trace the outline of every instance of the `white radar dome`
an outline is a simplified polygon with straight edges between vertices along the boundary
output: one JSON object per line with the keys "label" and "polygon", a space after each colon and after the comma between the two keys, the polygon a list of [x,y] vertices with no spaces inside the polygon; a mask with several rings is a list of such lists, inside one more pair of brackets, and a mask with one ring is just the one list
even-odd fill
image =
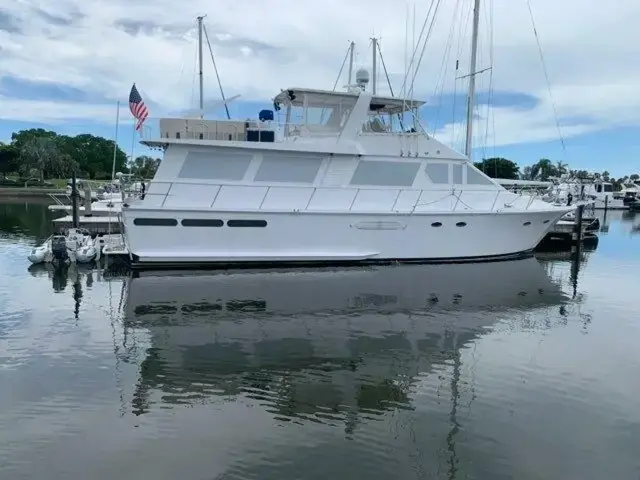
{"label": "white radar dome", "polygon": [[358,70],[357,71],[355,75],[356,80],[356,84],[364,90],[369,82],[369,73],[366,69],[362,68]]}

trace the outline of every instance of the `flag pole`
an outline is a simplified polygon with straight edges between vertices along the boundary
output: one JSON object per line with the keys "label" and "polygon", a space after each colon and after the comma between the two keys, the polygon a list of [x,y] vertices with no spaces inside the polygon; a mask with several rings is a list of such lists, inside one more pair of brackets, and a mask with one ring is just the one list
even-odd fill
{"label": "flag pole", "polygon": [[[112,185],[115,181],[115,172],[117,155],[118,145],[119,114],[120,108],[120,102],[118,99],[117,103],[116,116],[115,132],[114,141],[114,146],[112,166]],[[112,211],[110,206],[109,211],[108,234],[111,235],[111,215]],[[122,190],[121,188],[121,196],[122,194]]]}
{"label": "flag pole", "polygon": [[118,150],[117,144],[118,136],[119,118],[120,102],[118,99],[117,103],[116,122],[115,128],[114,147],[112,167],[112,182],[114,181],[115,177],[115,173],[117,153],[117,148]]}
{"label": "flag pole", "polygon": [[138,120],[135,117],[133,120],[132,136],[131,143],[131,161],[133,165],[133,163],[135,159],[134,157],[135,145],[135,141],[136,125]]}

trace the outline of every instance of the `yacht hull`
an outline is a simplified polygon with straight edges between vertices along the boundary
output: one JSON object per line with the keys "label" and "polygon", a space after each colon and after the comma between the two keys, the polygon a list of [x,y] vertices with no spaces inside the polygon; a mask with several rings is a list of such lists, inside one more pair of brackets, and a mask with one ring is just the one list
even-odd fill
{"label": "yacht hull", "polygon": [[[524,256],[530,253],[567,210],[521,211],[494,213],[433,212],[416,214],[375,214],[304,212],[293,213],[271,212],[242,212],[135,209],[123,210],[123,220],[130,250],[137,266],[166,266],[216,264],[222,265],[293,264],[333,263],[337,264],[403,262],[479,261]],[[184,226],[183,220],[193,223],[219,220],[218,226]],[[155,220],[172,221],[177,224],[170,226],[147,225]],[[252,226],[257,222],[262,222],[262,226]]]}

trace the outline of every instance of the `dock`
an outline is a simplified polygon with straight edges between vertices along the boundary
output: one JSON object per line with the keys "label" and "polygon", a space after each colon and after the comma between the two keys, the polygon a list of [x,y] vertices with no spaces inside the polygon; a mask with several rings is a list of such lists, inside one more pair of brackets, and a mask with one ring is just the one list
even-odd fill
{"label": "dock", "polygon": [[[122,230],[121,224],[118,216],[79,216],[78,228],[83,228],[90,232],[93,235],[120,234]],[[66,229],[73,228],[73,219],[72,215],[68,215],[58,218],[57,218],[52,221],[55,233],[63,233]]]}
{"label": "dock", "polygon": [[584,210],[587,205],[583,204],[579,204],[577,208],[575,217],[571,219],[561,219],[556,224],[545,236],[536,247],[536,251],[559,250],[572,250],[583,245],[597,245],[599,239],[597,233],[600,228],[600,222],[597,217],[589,218],[584,218]]}

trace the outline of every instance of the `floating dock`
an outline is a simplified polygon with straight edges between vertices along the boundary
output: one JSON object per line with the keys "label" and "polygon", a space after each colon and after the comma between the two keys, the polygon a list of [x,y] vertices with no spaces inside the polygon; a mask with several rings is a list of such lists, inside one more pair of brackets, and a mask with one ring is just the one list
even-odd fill
{"label": "floating dock", "polygon": [[[80,216],[79,219],[78,228],[83,228],[87,230],[93,235],[117,234],[122,233],[122,229],[120,221],[117,216]],[[72,215],[68,215],[52,220],[55,233],[63,233],[66,229],[73,228],[73,219]]]}

